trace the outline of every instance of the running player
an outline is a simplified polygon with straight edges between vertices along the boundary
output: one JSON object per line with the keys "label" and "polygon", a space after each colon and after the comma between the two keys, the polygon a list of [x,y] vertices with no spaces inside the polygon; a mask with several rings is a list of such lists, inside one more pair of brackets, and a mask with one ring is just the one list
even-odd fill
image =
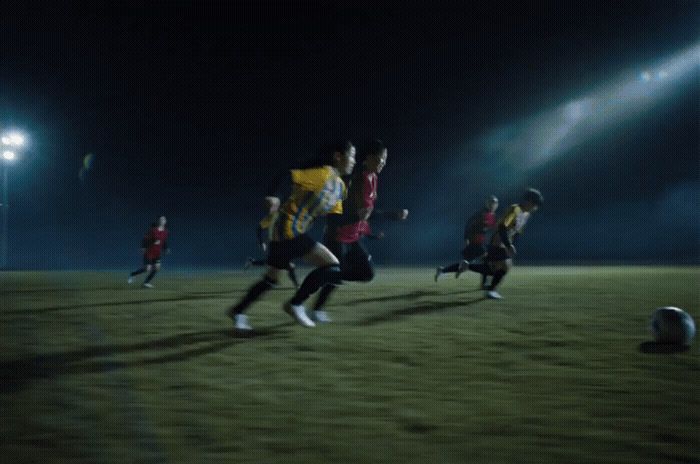
{"label": "running player", "polygon": [[[257,228],[256,233],[258,244],[262,251],[266,253],[271,232],[271,227],[275,222],[279,212],[276,209],[270,212],[266,217],[261,220]],[[268,263],[266,259],[256,259],[252,257],[248,257],[244,266],[244,270],[248,270],[252,266],[264,266]],[[299,285],[295,269],[295,264],[291,261],[287,271],[290,279],[293,283],[296,289],[298,289]]]}
{"label": "running player", "polygon": [[[496,196],[492,195],[486,200],[484,208],[471,216],[468,220],[464,230],[464,247],[462,251],[463,260],[445,267],[437,267],[435,275],[435,282],[443,273],[455,273],[455,279],[468,268],[469,264],[486,256],[487,252],[485,245],[487,232],[494,229],[496,224],[496,217],[495,212],[498,207],[498,200]],[[482,288],[485,284],[486,276],[482,274]]]}
{"label": "running player", "polygon": [[[405,209],[395,212],[383,212],[374,209],[377,193],[378,176],[387,162],[387,149],[381,140],[374,140],[368,149],[362,168],[355,172],[349,189],[348,198],[344,201],[342,214],[329,215],[323,244],[340,260],[343,281],[370,282],[375,275],[370,256],[361,242],[362,237],[381,238],[384,234],[372,235],[368,219],[372,216],[383,216],[399,220],[405,220],[409,211]],[[312,319],[317,322],[332,322],[324,308],[328,298],[337,286],[331,284],[323,287],[315,304]]]}
{"label": "running player", "polygon": [[[322,244],[315,241],[307,233],[316,217],[331,213],[342,214],[342,202],[346,194],[346,187],[340,176],[351,173],[355,163],[355,148],[350,141],[336,145],[325,153],[327,159],[322,166],[305,169],[291,169],[292,190],[288,199],[279,208],[279,215],[272,225],[267,259],[268,269],[263,278],[250,288],[242,300],[236,305],[230,308],[228,312],[238,330],[252,330],[244,311],[263,294],[277,284],[279,273],[284,269],[288,269],[291,261],[301,257],[317,268],[308,274],[295,294],[284,306],[284,310],[300,324],[306,327],[315,327],[314,322],[309,318],[303,305],[306,299],[320,288],[326,285],[340,284],[341,274],[338,258]],[[277,208],[281,201],[272,194],[277,186],[273,186],[266,198],[270,210]]]}
{"label": "running player", "polygon": [[167,221],[165,216],[161,216],[156,223],[152,223],[151,227],[142,240],[143,266],[137,270],[131,273],[128,279],[129,284],[133,283],[134,277],[145,272],[149,273],[142,286],[146,288],[153,288],[151,281],[160,269],[161,265],[161,256],[163,252],[169,253],[168,242],[168,230],[165,228]]}
{"label": "running player", "polygon": [[498,223],[497,233],[493,234],[484,263],[468,265],[470,270],[486,275],[492,275],[493,279],[490,285],[485,289],[487,298],[496,299],[504,298],[495,290],[503,278],[510,270],[513,264],[512,260],[516,253],[516,249],[513,242],[518,235],[522,234],[525,225],[530,217],[543,203],[543,195],[537,190],[531,188],[525,191],[519,204],[511,205],[505,215]]}

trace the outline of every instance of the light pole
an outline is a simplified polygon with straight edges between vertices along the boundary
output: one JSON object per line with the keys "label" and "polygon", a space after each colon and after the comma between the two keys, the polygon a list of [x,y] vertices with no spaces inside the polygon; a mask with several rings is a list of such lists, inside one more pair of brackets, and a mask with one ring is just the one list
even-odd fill
{"label": "light pole", "polygon": [[3,179],[2,200],[2,245],[0,251],[0,269],[6,269],[8,265],[8,230],[9,212],[8,191],[9,175],[8,177],[9,166],[16,158],[16,153],[9,148],[14,147],[21,147],[24,143],[24,137],[20,134],[16,133],[12,133],[2,137],[0,140],[3,146],[7,146],[9,149],[3,149],[2,157],[3,171],[2,175]]}

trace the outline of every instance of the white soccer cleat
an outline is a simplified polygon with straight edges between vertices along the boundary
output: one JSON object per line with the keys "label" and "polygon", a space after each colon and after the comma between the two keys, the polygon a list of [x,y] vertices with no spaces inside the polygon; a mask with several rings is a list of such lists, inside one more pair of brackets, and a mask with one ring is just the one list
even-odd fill
{"label": "white soccer cleat", "polygon": [[249,331],[253,330],[251,326],[248,321],[248,317],[244,314],[234,314],[233,317],[234,325],[236,330],[245,331]]}
{"label": "white soccer cleat", "polygon": [[284,311],[294,318],[299,324],[305,327],[315,327],[315,323],[307,316],[304,305],[294,305],[288,302],[284,306]]}
{"label": "white soccer cleat", "polygon": [[129,276],[128,280],[127,281],[128,284],[132,284],[134,280],[132,276]]}
{"label": "white soccer cleat", "polygon": [[151,289],[155,287],[150,283],[144,283],[142,286],[145,288]]}
{"label": "white soccer cleat", "polygon": [[437,267],[434,279],[435,281],[436,283],[441,275],[442,275],[443,271],[443,267]]}
{"label": "white soccer cleat", "polygon": [[317,323],[328,323],[332,322],[332,320],[329,316],[326,311],[322,310],[316,310],[312,312],[312,314],[311,319]]}
{"label": "white soccer cleat", "polygon": [[455,274],[455,278],[459,278],[459,277],[463,272],[467,270],[470,263],[466,260],[462,260],[459,265],[457,272]]}
{"label": "white soccer cleat", "polygon": [[503,299],[503,296],[497,292],[493,290],[486,292],[486,297],[490,299]]}

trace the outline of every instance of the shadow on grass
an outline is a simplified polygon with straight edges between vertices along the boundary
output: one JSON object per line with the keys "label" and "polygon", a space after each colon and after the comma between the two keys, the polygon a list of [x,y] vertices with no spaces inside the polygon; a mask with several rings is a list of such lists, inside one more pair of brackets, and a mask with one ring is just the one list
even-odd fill
{"label": "shadow on grass", "polygon": [[662,354],[679,353],[688,351],[690,347],[678,344],[660,343],[648,341],[640,344],[638,348],[640,352],[648,354]]}
{"label": "shadow on grass", "polygon": [[456,301],[448,303],[438,302],[434,302],[397,310],[371,317],[367,319],[357,322],[357,325],[364,326],[373,325],[381,323],[396,321],[402,318],[417,315],[435,313],[444,311],[455,308],[460,308],[473,305],[487,299],[482,297],[477,299],[466,301]]}
{"label": "shadow on grass", "polygon": [[469,289],[449,292],[432,290],[418,290],[404,294],[400,294],[376,297],[372,297],[350,300],[344,303],[346,305],[350,305],[366,303],[401,300],[415,300],[422,297],[439,296],[445,296],[466,294],[471,293],[480,292],[483,290],[476,288],[474,289]]}
{"label": "shadow on grass", "polygon": [[[24,389],[32,380],[51,379],[64,375],[77,374],[102,373],[120,369],[184,361],[200,356],[217,352],[250,339],[275,339],[287,336],[280,329],[294,324],[286,323],[245,333],[236,332],[233,328],[210,331],[184,333],[162,338],[138,343],[88,346],[74,351],[48,353],[10,361],[0,362],[0,393],[10,393]],[[137,353],[150,354],[155,350],[181,349],[177,352],[125,361],[114,359],[116,355]]]}
{"label": "shadow on grass", "polygon": [[[203,296],[201,295],[185,295],[171,298],[160,298],[124,301],[101,302],[91,303],[83,303],[75,305],[58,306],[30,309],[5,311],[4,314],[15,315],[36,315],[54,312],[64,311],[87,308],[102,307],[113,307],[144,304],[151,303],[168,303],[190,301],[206,300],[210,295]],[[228,292],[226,296],[235,296]]]}

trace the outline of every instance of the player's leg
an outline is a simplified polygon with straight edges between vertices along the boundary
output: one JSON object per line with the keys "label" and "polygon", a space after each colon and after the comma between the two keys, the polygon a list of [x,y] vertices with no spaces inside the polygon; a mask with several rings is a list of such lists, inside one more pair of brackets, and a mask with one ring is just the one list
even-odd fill
{"label": "player's leg", "polygon": [[488,298],[495,299],[501,299],[502,297],[496,290],[497,287],[501,282],[503,278],[509,271],[512,267],[512,259],[505,259],[507,260],[493,262],[493,269],[494,269],[492,281],[488,288],[486,295]]}
{"label": "player's leg", "polygon": [[148,288],[152,288],[151,280],[155,277],[156,273],[160,270],[160,261],[156,260],[153,265],[151,270],[143,284],[143,286]]}
{"label": "player's leg", "polygon": [[130,273],[130,275],[128,279],[129,284],[133,283],[134,277],[143,273],[148,272],[150,271],[149,266],[149,262],[150,262],[145,254],[144,254],[142,267]]}
{"label": "player's leg", "polygon": [[247,317],[244,312],[250,305],[261,297],[265,293],[274,287],[278,281],[280,270],[270,265],[267,271],[259,281],[249,288],[246,294],[240,302],[228,310],[227,314],[234,322],[236,329],[243,330],[250,330],[253,328],[249,325]]}
{"label": "player's leg", "polygon": [[315,243],[312,249],[303,256],[305,260],[316,267],[313,271],[308,274],[291,300],[286,304],[284,309],[301,324],[307,327],[311,327],[315,326],[314,322],[307,316],[303,304],[310,296],[325,285],[338,285],[341,281],[341,272],[338,259],[327,247],[319,243]]}
{"label": "player's leg", "polygon": [[[316,322],[325,323],[331,322],[331,319],[325,309],[326,302],[330,296],[335,290],[337,288],[337,284],[327,284],[322,287],[320,291],[311,314],[311,319]],[[325,237],[324,244],[338,260],[342,272],[346,268],[345,255],[348,249],[344,243]]]}
{"label": "player's leg", "polygon": [[289,278],[292,282],[297,290],[299,289],[299,284],[298,279],[296,273],[296,266],[292,263],[290,262],[288,270],[288,276]]}

